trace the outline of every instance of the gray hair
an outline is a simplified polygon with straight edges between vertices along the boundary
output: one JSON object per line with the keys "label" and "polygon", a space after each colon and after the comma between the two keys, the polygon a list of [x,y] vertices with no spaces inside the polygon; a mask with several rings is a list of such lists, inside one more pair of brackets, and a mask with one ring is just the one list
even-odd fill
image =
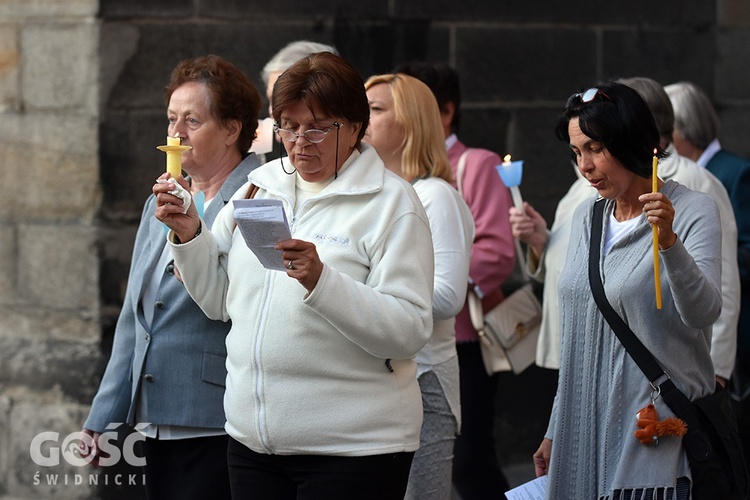
{"label": "gray hair", "polygon": [[690,142],[701,150],[705,150],[712,141],[717,138],[719,131],[719,118],[709,97],[696,85],[690,82],[678,82],[664,87],[672,103],[675,116],[675,128]]}
{"label": "gray hair", "polygon": [[300,40],[289,43],[275,54],[267,63],[264,67],[261,74],[264,84],[268,85],[269,76],[271,73],[284,71],[299,60],[312,54],[322,52],[329,52],[339,56],[338,51],[334,46],[306,40]]}
{"label": "gray hair", "polygon": [[675,118],[673,108],[669,97],[661,84],[652,79],[644,77],[621,78],[617,81],[636,90],[644,100],[648,106],[654,118],[661,138],[671,144]]}

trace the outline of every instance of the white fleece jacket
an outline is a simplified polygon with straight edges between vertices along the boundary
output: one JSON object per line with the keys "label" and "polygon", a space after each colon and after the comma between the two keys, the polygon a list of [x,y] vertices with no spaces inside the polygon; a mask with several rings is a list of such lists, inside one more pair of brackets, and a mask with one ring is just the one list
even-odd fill
{"label": "white fleece jacket", "polygon": [[[344,171],[319,193],[301,204],[295,214],[295,176],[285,175],[277,159],[251,172],[248,180],[260,188],[255,197],[282,199],[294,238],[314,243],[325,269],[312,293],[283,272],[264,269],[234,227],[231,202],[218,216],[210,232],[204,226],[200,235],[187,243],[173,246],[174,256],[188,291],[210,318],[232,319],[232,327],[227,337],[226,432],[258,453],[360,456],[417,450],[422,418],[421,396],[416,377],[415,354],[427,343],[432,329],[433,250],[428,220],[413,187],[386,169],[374,150],[366,144]],[[247,190],[247,184],[235,194],[240,198]]]}

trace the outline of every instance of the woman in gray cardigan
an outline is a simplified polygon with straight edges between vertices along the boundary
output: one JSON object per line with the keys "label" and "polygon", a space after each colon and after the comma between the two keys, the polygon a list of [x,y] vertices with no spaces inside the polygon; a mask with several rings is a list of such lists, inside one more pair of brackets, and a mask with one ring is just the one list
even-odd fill
{"label": "woman in gray cardigan", "polygon": [[[692,191],[673,181],[658,181],[658,192],[652,193],[652,155],[665,156],[659,148],[659,134],[646,104],[634,90],[616,83],[608,83],[571,96],[556,128],[557,136],[569,144],[579,170],[605,200],[600,270],[608,301],[669,374],[674,384],[692,400],[711,394],[715,384],[713,367],[709,354],[711,326],[720,314],[721,230],[716,205],[708,195]],[[589,248],[594,198],[580,205],[575,212],[566,265],[559,283],[562,358],[557,393],[546,437],[534,457],[537,475],[549,474],[547,498],[627,498],[642,490],[645,496],[690,499],[691,473],[680,437],[663,437],[655,444],[644,445],[635,436],[637,411],[653,401],[649,382],[608,325],[594,301],[588,280]],[[656,308],[651,223],[658,228],[660,281],[663,309]],[[676,416],[659,396],[654,403],[661,419]]]}

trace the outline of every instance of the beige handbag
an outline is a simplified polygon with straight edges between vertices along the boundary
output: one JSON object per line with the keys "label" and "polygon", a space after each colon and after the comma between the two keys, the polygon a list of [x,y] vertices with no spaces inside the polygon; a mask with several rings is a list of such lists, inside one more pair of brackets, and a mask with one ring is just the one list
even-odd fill
{"label": "beige handbag", "polygon": [[541,320],[541,306],[530,283],[518,289],[486,314],[482,313],[481,301],[472,290],[468,294],[469,310],[472,322],[480,338],[482,356],[487,373],[491,375],[492,373],[511,370],[515,373],[521,373],[533,363],[535,359]]}
{"label": "beige handbag", "polygon": [[[541,305],[526,272],[525,258],[519,243],[516,239],[516,252],[517,264],[526,283],[485,314],[482,309],[481,300],[471,288],[468,293],[467,297],[472,324],[479,336],[482,356],[486,370],[489,375],[498,372],[511,370],[515,373],[521,373],[534,362],[542,315]],[[457,182],[458,190],[462,194],[461,183],[466,157],[470,150],[466,150],[460,158],[457,167]]]}

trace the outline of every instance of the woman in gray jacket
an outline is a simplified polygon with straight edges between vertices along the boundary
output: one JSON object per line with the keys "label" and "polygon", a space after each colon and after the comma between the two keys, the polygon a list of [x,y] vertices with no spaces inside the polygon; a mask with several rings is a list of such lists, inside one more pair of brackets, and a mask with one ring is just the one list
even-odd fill
{"label": "woman in gray jacket", "polygon": [[[99,445],[121,422],[137,428],[144,436],[145,484],[149,499],[177,498],[186,499],[230,499],[226,456],[227,438],[223,408],[226,356],[225,338],[231,325],[223,320],[207,318],[175,276],[172,249],[166,244],[164,226],[154,217],[157,201],[152,195],[145,203],[135,242],[126,294],[116,327],[111,356],[84,427],[90,446],[81,451],[93,465],[112,465],[117,457],[109,457]],[[165,114],[166,135],[179,138],[182,144],[192,148],[183,154],[182,169],[191,176],[193,193],[201,192],[205,200],[203,219],[207,227],[259,163],[257,156],[247,152],[254,138],[261,98],[249,79],[235,66],[219,56],[210,55],[183,60],[173,69],[165,94],[167,108]]]}

